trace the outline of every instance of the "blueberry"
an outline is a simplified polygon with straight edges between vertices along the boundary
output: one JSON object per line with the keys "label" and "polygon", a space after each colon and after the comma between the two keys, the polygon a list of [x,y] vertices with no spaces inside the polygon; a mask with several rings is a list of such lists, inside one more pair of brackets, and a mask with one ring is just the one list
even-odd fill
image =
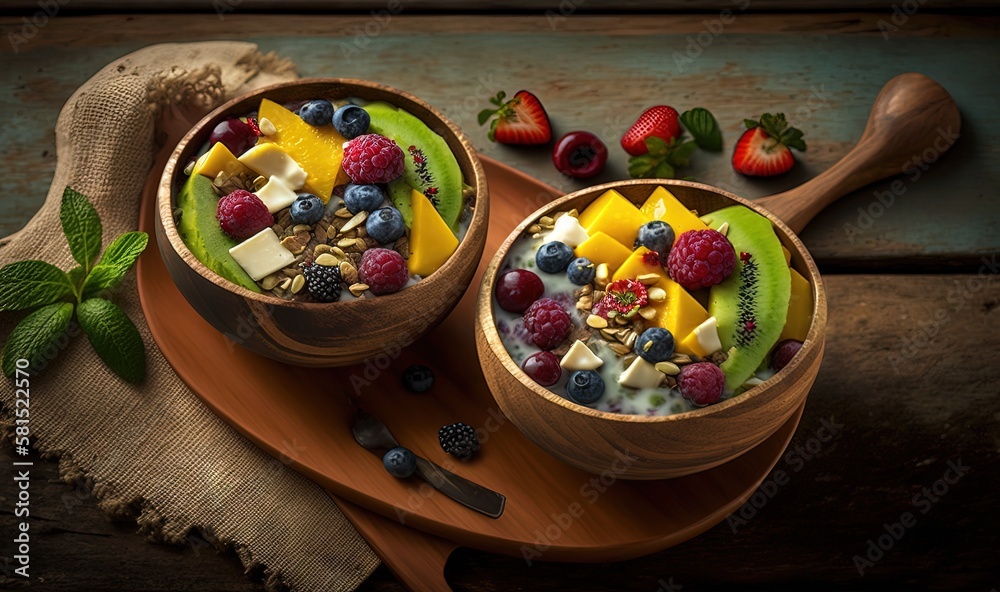
{"label": "blueberry", "polygon": [[392,243],[404,235],[405,227],[402,215],[396,208],[390,206],[379,209],[371,213],[367,219],[366,224],[366,229],[369,236],[382,245]]}
{"label": "blueberry", "polygon": [[668,360],[674,352],[675,345],[673,336],[670,331],[658,327],[654,327],[645,330],[635,341],[634,349],[637,355],[647,361],[653,364]]}
{"label": "blueberry", "polygon": [[336,110],[332,116],[332,122],[336,130],[346,139],[352,139],[367,132],[370,124],[370,116],[366,110],[356,105],[345,105]]}
{"label": "blueberry", "polygon": [[402,381],[405,388],[410,391],[416,393],[422,393],[427,391],[433,386],[435,379],[434,373],[431,368],[425,365],[412,365],[404,370],[402,377]]}
{"label": "blueberry", "polygon": [[352,214],[356,214],[361,211],[372,212],[381,207],[385,200],[385,193],[378,185],[348,184],[345,189],[343,197],[346,207]]}
{"label": "blueberry", "polygon": [[559,241],[554,241],[543,244],[536,253],[536,263],[539,269],[547,273],[557,273],[565,271],[570,263],[574,258],[573,250],[567,245]]}
{"label": "blueberry", "polygon": [[574,260],[568,265],[567,270],[568,279],[574,284],[579,285],[586,285],[593,281],[596,275],[596,267],[588,258],[581,257]]}
{"label": "blueberry", "polygon": [[571,400],[584,405],[591,404],[597,401],[605,391],[605,384],[602,378],[596,371],[590,370],[573,371],[569,376],[566,387]]}
{"label": "blueberry", "polygon": [[333,105],[328,100],[315,100],[307,103],[300,108],[299,114],[303,121],[310,125],[318,127],[330,124],[334,111]]}
{"label": "blueberry", "polygon": [[324,206],[321,200],[317,196],[307,193],[300,193],[290,207],[290,214],[292,222],[296,224],[303,224],[312,225],[320,221],[324,214]]}
{"label": "blueberry", "polygon": [[658,220],[654,220],[639,227],[636,243],[636,247],[643,246],[660,254],[662,260],[666,262],[666,257],[674,241],[675,235],[674,231],[668,223]]}
{"label": "blueberry", "polygon": [[416,471],[416,458],[411,450],[401,447],[397,447],[388,451],[383,457],[383,464],[388,473],[393,476],[401,479],[409,477]]}

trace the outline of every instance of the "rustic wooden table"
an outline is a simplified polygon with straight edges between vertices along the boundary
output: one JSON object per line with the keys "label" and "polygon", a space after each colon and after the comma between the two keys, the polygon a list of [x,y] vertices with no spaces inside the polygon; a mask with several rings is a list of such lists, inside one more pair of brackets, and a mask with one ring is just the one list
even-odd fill
{"label": "rustic wooden table", "polygon": [[[941,589],[996,590],[1000,585],[996,505],[1000,504],[1000,324],[998,318],[1000,255],[1000,153],[997,64],[1000,18],[987,14],[904,12],[773,14],[742,13],[750,2],[732,2],[731,13],[598,16],[536,12],[523,16],[415,16],[401,0],[402,13],[387,18],[365,12],[355,16],[248,14],[253,2],[221,15],[57,15],[22,44],[7,44],[23,25],[20,15],[0,17],[1,90],[0,236],[18,230],[42,203],[54,168],[53,127],[58,110],[74,89],[107,62],[149,43],[223,38],[250,40],[295,60],[303,76],[346,76],[376,80],[410,91],[440,108],[466,130],[480,150],[568,192],[580,186],[559,176],[544,150],[513,149],[490,144],[474,118],[494,91],[530,88],[545,102],[557,132],[589,128],[612,145],[611,165],[599,181],[624,177],[625,157],[616,140],[643,107],[659,103],[709,107],[722,122],[728,152],[699,160],[689,174],[751,198],[781,191],[817,174],[843,155],[858,138],[874,95],[887,79],[906,70],[927,73],[951,92],[963,113],[963,129],[955,147],[927,168],[857,191],[823,212],[801,235],[825,274],[830,307],[826,360],[788,453],[750,503],[730,519],[694,540],[664,552],[624,563],[576,565],[535,563],[464,549],[451,558],[448,576],[456,590]],[[263,590],[258,576],[246,579],[236,558],[197,546],[181,548],[147,544],[131,524],[108,521],[84,486],[73,490],[59,481],[55,462],[40,465],[45,478],[34,481],[33,590]],[[733,173],[726,159],[743,117],[781,109],[805,132],[810,148],[793,172],[772,181],[748,181]],[[0,526],[9,533],[14,484],[0,481]],[[398,590],[401,586],[381,567],[361,589]],[[0,464],[11,461],[11,451],[2,446]],[[566,13],[583,2],[562,3]]]}

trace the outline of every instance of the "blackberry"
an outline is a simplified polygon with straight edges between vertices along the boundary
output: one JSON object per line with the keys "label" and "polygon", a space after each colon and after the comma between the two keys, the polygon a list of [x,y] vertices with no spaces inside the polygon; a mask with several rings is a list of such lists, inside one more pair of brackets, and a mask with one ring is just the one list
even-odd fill
{"label": "blackberry", "polygon": [[321,302],[334,302],[340,300],[342,276],[338,267],[311,264],[303,267],[303,274],[306,280],[306,288],[314,300]]}
{"label": "blackberry", "polygon": [[457,422],[443,427],[439,431],[439,441],[443,449],[448,453],[462,460],[468,460],[481,448],[474,428],[461,422]]}

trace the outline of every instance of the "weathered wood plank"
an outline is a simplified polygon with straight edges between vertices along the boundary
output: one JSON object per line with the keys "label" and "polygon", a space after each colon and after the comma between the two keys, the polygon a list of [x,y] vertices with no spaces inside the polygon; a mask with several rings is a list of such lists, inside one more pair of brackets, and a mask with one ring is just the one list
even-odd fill
{"label": "weathered wood plank", "polygon": [[[828,275],[829,333],[824,364],[790,448],[757,497],[738,514],[747,522],[722,523],[700,537],[665,552],[619,564],[551,564],[460,549],[449,563],[448,577],[455,590],[666,590],[669,583],[693,590],[934,589],[991,590],[1000,579],[994,556],[999,541],[995,528],[996,507],[1000,504],[1000,429],[1000,366],[995,363],[999,348],[1000,278],[998,267],[973,276]],[[245,579],[234,557],[209,550],[178,549],[144,543],[131,526],[111,525],[95,508],[94,500],[57,483],[54,463],[37,463],[32,492],[33,571],[32,590],[183,590],[262,591]],[[907,511],[916,521],[860,576],[853,557],[866,554],[869,540],[877,541]],[[13,481],[0,480],[0,533],[12,532]],[[360,590],[402,590],[383,567]],[[9,466],[12,456],[7,444],[0,446],[0,465]],[[950,461],[970,468],[962,477],[949,470]],[[10,543],[2,544],[0,556],[12,556]],[[946,486],[937,482],[946,477],[955,482]]]}
{"label": "weathered wood plank", "polygon": [[[857,192],[825,211],[802,236],[818,260],[840,268],[924,260],[972,265],[981,255],[1000,251],[1000,201],[989,198],[1000,180],[1000,150],[996,136],[985,131],[1000,127],[996,98],[1000,85],[992,69],[1000,49],[996,17],[955,17],[919,12],[883,38],[878,15],[740,15],[712,36],[713,16],[573,17],[553,23],[543,17],[414,17],[258,16],[237,12],[220,19],[213,15],[107,16],[55,18],[12,54],[5,43],[5,68],[0,74],[0,107],[7,116],[0,133],[3,163],[0,234],[20,228],[42,200],[54,165],[52,128],[57,110],[72,91],[102,65],[149,42],[214,38],[247,38],[295,60],[302,75],[364,77],[408,90],[439,107],[465,130],[480,150],[567,191],[584,185],[561,177],[551,165],[545,149],[514,149],[489,143],[474,117],[492,91],[530,88],[544,100],[558,133],[581,128],[601,134],[611,148],[611,165],[598,181],[625,177],[626,156],[616,139],[644,107],[654,103],[711,107],[723,125],[727,149],[720,155],[701,154],[686,174],[752,198],[776,192],[804,181],[839,158],[859,136],[871,102],[882,84],[898,72],[917,70],[933,76],[954,95],[964,115],[963,135],[953,150],[925,171],[900,178],[893,196],[889,181]],[[810,148],[791,174],[770,181],[748,180],[733,172],[727,158],[743,117],[780,109],[805,131]],[[0,38],[21,30],[18,18],[0,19]],[[878,194],[894,200],[888,209],[878,202]],[[525,67],[525,43],[530,44],[531,67]]]}

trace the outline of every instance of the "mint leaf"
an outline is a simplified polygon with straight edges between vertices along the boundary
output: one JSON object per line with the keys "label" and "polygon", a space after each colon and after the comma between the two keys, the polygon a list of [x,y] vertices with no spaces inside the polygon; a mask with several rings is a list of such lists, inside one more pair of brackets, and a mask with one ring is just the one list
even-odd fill
{"label": "mint leaf", "polygon": [[722,151],[721,131],[717,121],[711,113],[706,109],[699,107],[686,111],[680,116],[680,120],[691,134],[699,147],[711,151]]}
{"label": "mint leaf", "polygon": [[27,260],[6,265],[0,269],[0,310],[19,310],[41,305],[47,305],[74,293],[74,288],[67,274],[51,264],[37,260]]}
{"label": "mint leaf", "polygon": [[118,284],[145,248],[148,242],[148,235],[142,232],[128,232],[115,239],[107,248],[98,265],[93,268],[87,276],[82,291],[84,298],[91,296],[103,290],[111,288]]}
{"label": "mint leaf", "polygon": [[69,303],[58,303],[45,306],[33,312],[20,321],[12,332],[2,352],[2,369],[5,376],[10,377],[16,373],[18,359],[27,359],[30,365],[35,363],[39,355],[48,348],[55,339],[68,328],[73,312],[73,305]]}
{"label": "mint leaf", "polygon": [[71,253],[77,262],[89,271],[99,255],[102,241],[102,227],[100,219],[95,209],[88,199],[77,191],[68,187],[64,190],[60,212],[60,220],[70,248]]}
{"label": "mint leaf", "polygon": [[81,288],[86,276],[86,272],[82,266],[78,266],[71,269],[67,274],[71,284],[78,290]]}
{"label": "mint leaf", "polygon": [[135,326],[120,308],[111,302],[98,298],[92,298],[82,302],[77,308],[77,318],[95,351],[108,367],[124,380],[134,383],[140,382],[145,377],[145,353],[144,344]]}

